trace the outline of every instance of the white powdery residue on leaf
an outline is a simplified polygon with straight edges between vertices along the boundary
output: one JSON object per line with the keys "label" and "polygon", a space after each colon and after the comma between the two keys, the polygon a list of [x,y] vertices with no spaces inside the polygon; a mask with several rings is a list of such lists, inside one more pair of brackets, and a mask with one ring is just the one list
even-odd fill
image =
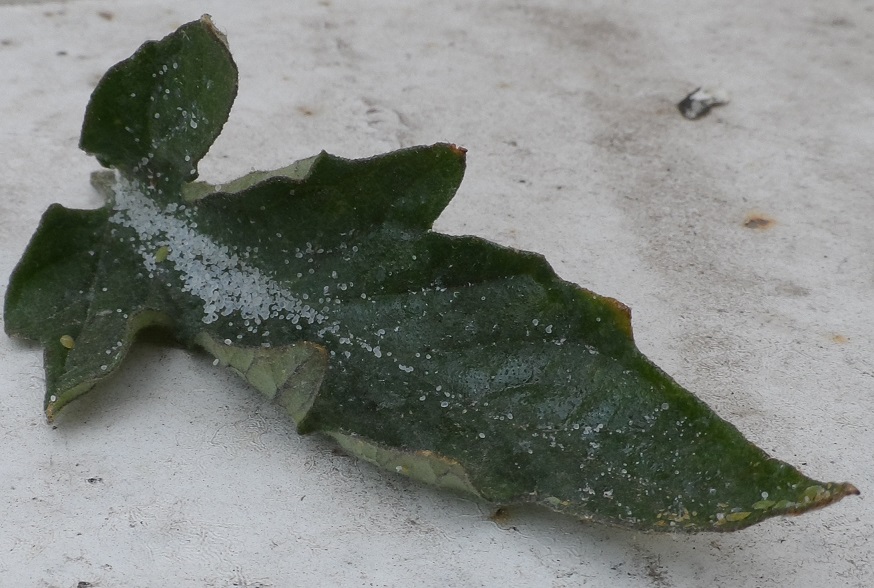
{"label": "white powdery residue on leaf", "polygon": [[[114,191],[115,199],[111,222],[135,232],[137,236],[122,240],[131,245],[141,258],[149,276],[173,288],[174,282],[180,290],[194,296],[202,304],[203,312],[201,319],[207,325],[223,320],[231,327],[238,324],[236,316],[228,323],[227,318],[238,313],[242,323],[239,328],[254,334],[265,320],[281,320],[299,330],[306,324],[318,326],[314,334],[320,339],[333,339],[337,344],[358,347],[377,360],[398,362],[385,339],[386,329],[380,328],[367,334],[354,334],[343,329],[336,314],[329,312],[328,302],[339,306],[340,298],[323,297],[317,301],[313,295],[292,293],[267,272],[256,266],[246,250],[238,252],[204,234],[197,226],[196,207],[172,203],[162,206],[155,203],[136,182],[117,175]],[[405,374],[413,374],[414,352],[403,353],[407,362],[397,366]],[[324,251],[307,243],[306,251],[296,250],[295,257],[299,260]],[[332,356],[342,362],[354,359],[354,350],[332,351]],[[222,340],[228,346],[242,343],[243,333]],[[163,266],[174,270],[172,280],[159,273]],[[354,289],[352,281],[338,284],[340,291]],[[324,290],[325,297],[332,289],[326,286]],[[266,347],[271,344],[262,340],[261,345]],[[357,298],[353,291],[349,298]]]}
{"label": "white powdery residue on leaf", "polygon": [[119,176],[116,183],[114,213],[110,220],[118,225],[135,230],[141,240],[138,250],[148,271],[153,272],[158,268],[154,252],[161,247],[168,247],[167,262],[173,263],[182,280],[182,290],[202,299],[204,312],[203,322],[209,324],[238,311],[242,318],[259,321],[284,316],[295,323],[305,321],[310,324],[321,324],[328,320],[327,316],[304,302],[258,268],[243,261],[226,247],[195,230],[197,224],[173,214],[177,208],[173,203],[163,211],[133,183]]}

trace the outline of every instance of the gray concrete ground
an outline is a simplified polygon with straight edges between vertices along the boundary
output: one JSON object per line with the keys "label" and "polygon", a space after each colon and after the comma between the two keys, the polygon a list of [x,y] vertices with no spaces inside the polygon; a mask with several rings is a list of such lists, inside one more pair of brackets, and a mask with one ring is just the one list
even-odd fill
{"label": "gray concrete ground", "polygon": [[[136,2],[78,0],[69,3],[1,2],[0,28],[0,295],[43,210],[53,201],[85,209],[101,205],[87,178],[98,163],[76,149],[84,105],[101,74],[141,44],[209,11],[228,36],[242,76],[239,97],[224,132],[201,167],[201,178],[222,181],[256,168],[275,168],[323,149],[353,158],[416,144],[451,141],[469,149],[466,181],[435,227],[442,232],[473,234],[546,255],[562,277],[631,305],[640,349],[766,450],[820,479],[853,481],[864,494],[803,517],[773,520],[736,534],[654,535],[590,526],[541,512],[511,510],[509,519],[493,522],[487,506],[392,476],[334,452],[331,442],[299,435],[277,409],[203,356],[143,342],[120,376],[71,407],[54,429],[42,420],[42,360],[39,348],[0,336],[0,498],[0,585],[49,587],[100,586],[514,586],[713,587],[872,586],[874,519],[869,493],[874,486],[874,255],[871,163],[874,152],[874,5],[855,1],[743,0],[698,2],[458,1]],[[731,95],[731,103],[694,122],[681,118],[674,104],[698,85],[719,86]]]}

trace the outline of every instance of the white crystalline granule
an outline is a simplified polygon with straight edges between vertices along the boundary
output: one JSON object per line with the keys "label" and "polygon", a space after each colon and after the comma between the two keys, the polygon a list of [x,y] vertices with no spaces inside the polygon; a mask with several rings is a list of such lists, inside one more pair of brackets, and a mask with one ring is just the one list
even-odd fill
{"label": "white crystalline granule", "polygon": [[329,318],[302,301],[261,270],[243,261],[227,247],[196,231],[196,224],[188,218],[178,218],[177,206],[171,203],[163,211],[135,185],[119,176],[115,189],[115,212],[110,220],[118,225],[133,229],[139,236],[138,253],[142,256],[146,269],[151,273],[157,269],[155,251],[164,246],[169,249],[166,259],[180,275],[182,282],[181,289],[203,300],[203,322],[209,324],[238,311],[243,319],[254,319],[258,322],[283,315],[294,323],[305,321],[309,324],[321,324]]}
{"label": "white crystalline granule", "polygon": [[[203,305],[202,323],[211,324],[219,321],[231,328],[239,327],[239,333],[222,341],[228,347],[243,340],[242,331],[257,332],[258,326],[268,319],[287,320],[289,325],[301,329],[303,325],[320,325],[315,334],[320,338],[331,338],[341,345],[355,345],[373,355],[377,360],[396,361],[385,339],[386,328],[375,328],[370,339],[367,333],[356,334],[346,331],[336,319],[329,317],[327,304],[331,297],[317,303],[305,294],[296,295],[249,260],[246,252],[236,252],[199,231],[197,227],[196,207],[172,203],[161,207],[145,194],[141,186],[117,175],[114,207],[110,222],[134,231],[138,237],[125,238],[141,258],[148,276],[196,297]],[[175,276],[169,281],[158,273],[161,267],[173,267]],[[314,251],[311,244],[307,244],[307,251],[294,253],[297,259],[323,250]],[[397,367],[407,375],[415,372],[414,366],[401,363]],[[352,281],[337,284],[341,291],[354,288]],[[346,361],[354,355],[350,350],[339,352]],[[422,354],[412,351],[406,355],[411,362]],[[268,348],[271,343],[262,339],[261,345]],[[326,297],[331,291],[327,285],[323,291]],[[261,337],[269,337],[270,330],[265,330]],[[334,298],[333,303],[340,304],[340,298]],[[330,279],[336,279],[337,273],[333,272]]]}

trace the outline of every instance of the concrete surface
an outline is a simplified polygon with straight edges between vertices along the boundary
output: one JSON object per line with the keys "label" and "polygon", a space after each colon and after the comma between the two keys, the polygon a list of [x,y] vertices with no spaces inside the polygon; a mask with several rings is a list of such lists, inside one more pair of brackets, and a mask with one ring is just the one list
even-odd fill
{"label": "concrete surface", "polygon": [[[0,295],[43,210],[52,202],[88,209],[101,203],[87,182],[97,163],[75,147],[86,101],[101,73],[139,46],[208,11],[228,36],[242,76],[239,97],[223,134],[201,167],[201,178],[219,181],[328,150],[354,158],[414,144],[453,141],[470,149],[466,182],[436,226],[441,232],[470,233],[546,255],[561,276],[631,305],[640,348],[766,450],[818,479],[855,482],[863,496],[799,518],[773,520],[734,535],[657,536],[590,526],[545,513],[515,509],[493,521],[488,506],[409,482],[336,453],[329,441],[299,435],[278,410],[202,356],[145,342],[119,377],[69,408],[53,428],[44,423],[41,352],[36,346],[0,336],[0,586],[96,587],[474,586],[753,587],[874,586],[874,510],[869,496],[874,486],[874,254],[871,164],[874,147],[874,4],[852,0],[657,2],[508,1],[312,1],[267,3],[80,0],[61,4],[12,2],[0,6]],[[673,105],[701,84],[724,87],[733,100],[698,122],[684,120]]]}

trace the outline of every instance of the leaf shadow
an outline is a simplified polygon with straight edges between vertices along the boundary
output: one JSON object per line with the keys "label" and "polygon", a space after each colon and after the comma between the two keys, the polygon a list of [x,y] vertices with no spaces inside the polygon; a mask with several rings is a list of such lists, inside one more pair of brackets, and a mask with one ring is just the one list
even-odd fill
{"label": "leaf shadow", "polygon": [[[157,387],[149,385],[147,375],[160,367],[171,353],[177,353],[186,349],[167,329],[156,326],[145,328],[139,332],[120,369],[95,386],[92,390],[76,399],[62,410],[55,418],[53,422],[55,429],[77,434],[82,427],[92,428],[96,424],[112,422],[124,414],[136,413],[139,407],[152,403],[154,397],[164,395]],[[138,392],[132,394],[131,389]]]}

